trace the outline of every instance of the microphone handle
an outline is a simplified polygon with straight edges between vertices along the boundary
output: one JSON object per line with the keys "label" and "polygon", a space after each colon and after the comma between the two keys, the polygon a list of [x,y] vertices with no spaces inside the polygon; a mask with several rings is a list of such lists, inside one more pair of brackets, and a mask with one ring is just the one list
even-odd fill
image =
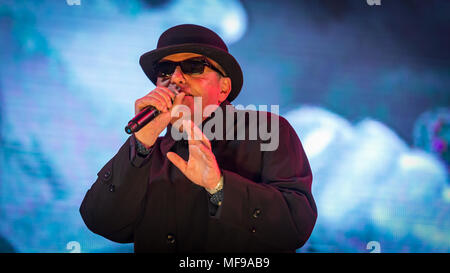
{"label": "microphone handle", "polygon": [[127,126],[125,127],[125,131],[127,134],[131,134],[136,132],[138,131],[147,124],[151,121],[158,115],[159,115],[160,111],[156,109],[156,108],[152,106],[148,106],[138,113],[133,119],[129,121]]}

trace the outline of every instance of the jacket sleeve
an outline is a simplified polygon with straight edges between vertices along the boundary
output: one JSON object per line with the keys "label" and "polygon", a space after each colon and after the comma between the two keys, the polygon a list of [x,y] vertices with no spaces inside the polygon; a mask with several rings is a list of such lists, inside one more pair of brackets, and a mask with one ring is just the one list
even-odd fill
{"label": "jacket sleeve", "polygon": [[98,176],[95,182],[87,192],[80,207],[80,213],[87,227],[93,232],[113,241],[121,243],[129,243],[133,242],[133,234],[134,226],[141,216],[149,177],[149,164],[146,164],[149,159],[150,153],[146,158],[142,159],[136,156],[135,139],[133,135],[126,141],[115,156],[99,171]]}
{"label": "jacket sleeve", "polygon": [[287,121],[281,117],[280,122],[279,146],[275,151],[263,152],[262,160],[261,181],[252,181],[230,171],[223,170],[224,182],[224,198],[218,213],[220,220],[239,228],[243,228],[258,240],[281,250],[294,250],[303,246],[311,234],[317,218],[317,209],[311,191],[312,175],[308,160],[298,137],[294,130]]}

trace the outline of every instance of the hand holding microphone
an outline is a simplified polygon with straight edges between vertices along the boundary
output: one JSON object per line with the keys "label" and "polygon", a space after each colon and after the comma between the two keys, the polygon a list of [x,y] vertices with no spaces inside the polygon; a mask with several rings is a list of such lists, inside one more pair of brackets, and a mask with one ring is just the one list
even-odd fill
{"label": "hand holding microphone", "polygon": [[130,134],[134,132],[136,138],[147,147],[151,147],[154,143],[161,132],[167,127],[171,120],[171,111],[174,106],[181,104],[184,97],[184,92],[178,92],[179,87],[173,84],[166,84],[169,82],[158,84],[157,87],[144,97],[135,101],[135,112],[136,116],[131,120],[125,128],[125,131]]}

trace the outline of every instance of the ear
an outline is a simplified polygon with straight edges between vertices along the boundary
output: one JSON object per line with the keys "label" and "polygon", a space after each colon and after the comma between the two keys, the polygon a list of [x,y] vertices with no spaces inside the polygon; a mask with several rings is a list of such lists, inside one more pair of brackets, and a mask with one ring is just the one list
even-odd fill
{"label": "ear", "polygon": [[219,100],[219,104],[226,100],[231,91],[231,79],[228,77],[221,77],[220,80],[219,85],[220,83],[220,90],[218,98]]}

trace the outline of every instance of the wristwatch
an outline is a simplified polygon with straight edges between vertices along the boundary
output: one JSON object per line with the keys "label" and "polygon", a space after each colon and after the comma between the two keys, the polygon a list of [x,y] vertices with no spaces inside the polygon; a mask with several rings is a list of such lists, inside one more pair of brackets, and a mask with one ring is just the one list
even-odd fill
{"label": "wristwatch", "polygon": [[219,182],[215,188],[211,190],[207,190],[210,196],[210,199],[209,199],[211,203],[217,206],[220,206],[222,202],[224,197],[223,186],[223,177],[222,175],[219,181]]}
{"label": "wristwatch", "polygon": [[210,194],[210,199],[209,199],[211,203],[217,206],[220,206],[223,200],[224,195],[223,190],[224,189],[222,189],[217,192],[211,195]]}
{"label": "wristwatch", "polygon": [[212,195],[214,194],[223,188],[223,177],[222,175],[218,183],[215,188],[214,188],[211,190],[205,189]]}

